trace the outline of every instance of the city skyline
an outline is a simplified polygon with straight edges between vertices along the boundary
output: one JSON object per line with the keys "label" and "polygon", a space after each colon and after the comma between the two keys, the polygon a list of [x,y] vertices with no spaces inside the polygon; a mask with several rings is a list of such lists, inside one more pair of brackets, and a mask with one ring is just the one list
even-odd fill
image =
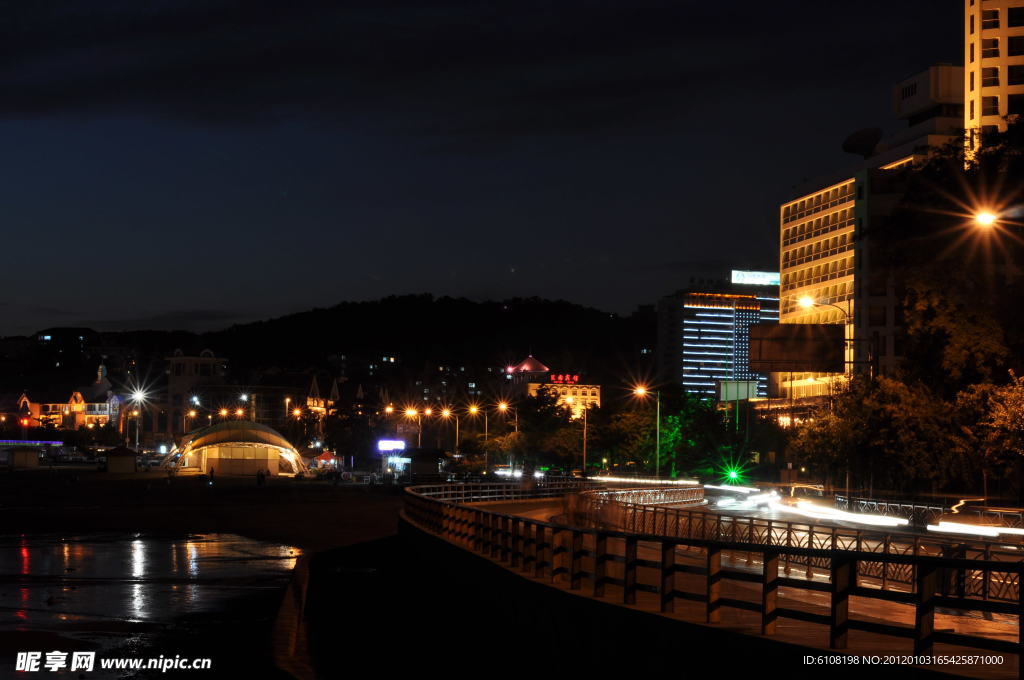
{"label": "city skyline", "polygon": [[[420,291],[485,300],[541,294],[622,314],[654,301],[709,268],[775,269],[776,207],[796,183],[856,159],[839,151],[841,140],[855,129],[890,121],[890,86],[931,63],[960,60],[961,3],[914,2],[893,6],[874,1],[855,14],[823,7],[810,14],[797,2],[733,9],[564,3],[555,8],[516,5],[517,13],[401,3],[385,9],[339,9],[334,3],[304,2],[276,13],[263,3],[171,4],[145,13],[110,2],[82,10],[19,8],[4,40],[12,65],[5,75],[6,233],[12,258],[0,282],[24,294],[6,298],[0,335],[27,333],[50,326],[205,330],[337,303]],[[708,26],[729,26],[728,46],[708,33]],[[275,40],[265,45],[260,36],[272,23]],[[219,36],[231,30],[230,49]]]}

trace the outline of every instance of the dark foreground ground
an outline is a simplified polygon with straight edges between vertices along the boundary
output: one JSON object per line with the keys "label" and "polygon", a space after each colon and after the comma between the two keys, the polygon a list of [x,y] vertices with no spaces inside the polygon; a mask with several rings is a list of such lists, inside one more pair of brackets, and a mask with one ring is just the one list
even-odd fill
{"label": "dark foreground ground", "polygon": [[[220,477],[211,486],[205,478],[185,477],[170,479],[156,472],[120,477],[84,470],[43,470],[0,475],[0,535],[36,537],[113,536],[176,537],[200,534],[237,534],[259,540],[298,547],[305,554],[394,535],[402,496],[397,488],[350,487],[280,479],[258,488],[253,479]],[[177,617],[169,626],[129,620],[97,623],[97,635],[119,634],[127,641],[105,651],[107,656],[144,657],[173,656],[213,658],[212,671],[151,672],[124,676],[143,678],[288,678],[273,666],[272,625],[282,600],[283,588],[239,587],[227,607]],[[90,623],[71,622],[50,632],[6,629],[0,633],[0,678],[74,677],[45,671],[30,674],[13,672],[17,651],[88,651],[97,649],[81,636]],[[17,574],[0,574],[1,589],[17,589],[23,577]],[[130,576],[131,565],[125,564],[125,577]],[[16,616],[18,612],[6,611],[2,616]]]}
{"label": "dark foreground ground", "polygon": [[581,597],[533,583],[486,560],[405,529],[400,535],[318,554],[311,566],[311,597],[308,611],[310,656],[321,678],[336,678],[355,658],[381,665],[391,677],[442,674],[447,677],[582,677],[601,678],[624,677],[742,678],[756,680],[782,678],[947,678],[951,676],[905,667],[825,667],[804,665],[803,655],[823,655],[822,650],[779,643],[726,630],[707,628]]}

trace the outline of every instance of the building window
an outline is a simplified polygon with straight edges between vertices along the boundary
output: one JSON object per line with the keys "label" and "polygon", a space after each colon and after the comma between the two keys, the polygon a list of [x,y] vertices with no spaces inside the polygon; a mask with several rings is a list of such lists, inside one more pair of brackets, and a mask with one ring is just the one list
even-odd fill
{"label": "building window", "polygon": [[975,31],[975,16],[972,14],[969,19],[969,33],[973,35]]}
{"label": "building window", "polygon": [[990,10],[982,10],[982,29],[995,29],[999,28],[999,9],[994,9]]}
{"label": "building window", "polygon": [[982,68],[982,87],[999,86],[999,70],[996,66],[991,68]]}
{"label": "building window", "polygon": [[999,57],[999,41],[996,37],[992,39],[982,39],[982,50],[981,54],[982,58],[994,58]]}
{"label": "building window", "polygon": [[1016,36],[1014,37],[1009,37],[1008,42],[1008,56],[1019,56],[1024,55],[1024,36]]}
{"label": "building window", "polygon": [[972,120],[975,118],[975,101],[972,99],[969,104],[969,119]]}
{"label": "building window", "polygon": [[1024,95],[1020,94],[1008,95],[1008,107],[1007,115],[1020,115],[1024,114]]}
{"label": "building window", "polygon": [[975,43],[971,42],[969,46],[969,62],[973,63],[975,60]]}
{"label": "building window", "polygon": [[971,71],[969,75],[969,89],[970,91],[974,91],[975,87],[975,75],[974,71]]}
{"label": "building window", "polygon": [[905,86],[901,89],[901,98],[906,99],[915,95],[917,91],[917,83],[912,83],[912,84]]}
{"label": "building window", "polygon": [[982,116],[999,115],[999,102],[998,97],[982,97]]}
{"label": "building window", "polygon": [[1007,24],[1010,27],[1019,27],[1024,26],[1024,7],[1014,7],[1008,9]]}
{"label": "building window", "polygon": [[1008,68],[1008,85],[1019,85],[1024,84],[1024,65],[1010,65]]}

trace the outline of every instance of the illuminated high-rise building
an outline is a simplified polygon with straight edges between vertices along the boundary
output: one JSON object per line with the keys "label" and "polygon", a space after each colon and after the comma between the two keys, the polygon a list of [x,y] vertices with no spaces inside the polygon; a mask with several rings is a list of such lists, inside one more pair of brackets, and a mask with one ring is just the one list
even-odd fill
{"label": "illuminated high-rise building", "polygon": [[778,274],[770,272],[733,271],[731,281],[698,285],[663,298],[658,305],[659,371],[662,381],[680,383],[687,392],[713,398],[721,381],[757,381],[757,396],[767,396],[767,377],[749,371],[749,329],[752,324],[778,322]]}
{"label": "illuminated high-rise building", "polygon": [[[850,136],[843,148],[865,157],[847,171],[808,185],[779,207],[780,267],[780,323],[846,324],[846,360],[849,373],[874,365],[883,372],[891,371],[899,363],[902,316],[898,278],[874,262],[870,228],[886,218],[902,194],[901,169],[923,160],[932,151],[959,138],[963,97],[961,68],[939,64],[894,86],[894,112],[907,126],[883,140],[880,130],[865,130]],[[835,375],[809,373],[773,374],[773,394],[792,399],[827,396],[834,388]]]}
{"label": "illuminated high-rise building", "polygon": [[1024,114],[1024,0],[964,0],[965,13],[964,26],[964,68],[963,88],[965,95],[964,128],[968,131],[967,142],[971,149],[977,149],[985,133],[1006,130],[1007,117]]}

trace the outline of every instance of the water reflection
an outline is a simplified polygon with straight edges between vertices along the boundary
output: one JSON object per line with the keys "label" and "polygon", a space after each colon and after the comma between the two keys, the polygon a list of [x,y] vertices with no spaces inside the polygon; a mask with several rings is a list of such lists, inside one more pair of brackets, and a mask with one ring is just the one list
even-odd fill
{"label": "water reflection", "polygon": [[184,614],[218,610],[243,589],[283,588],[300,552],[297,548],[261,542],[229,534],[211,534],[174,538],[116,535],[0,537],[0,632],[13,630],[50,631],[73,635],[76,628],[94,632],[108,624],[111,631],[125,632],[124,623],[138,622],[164,624]]}

